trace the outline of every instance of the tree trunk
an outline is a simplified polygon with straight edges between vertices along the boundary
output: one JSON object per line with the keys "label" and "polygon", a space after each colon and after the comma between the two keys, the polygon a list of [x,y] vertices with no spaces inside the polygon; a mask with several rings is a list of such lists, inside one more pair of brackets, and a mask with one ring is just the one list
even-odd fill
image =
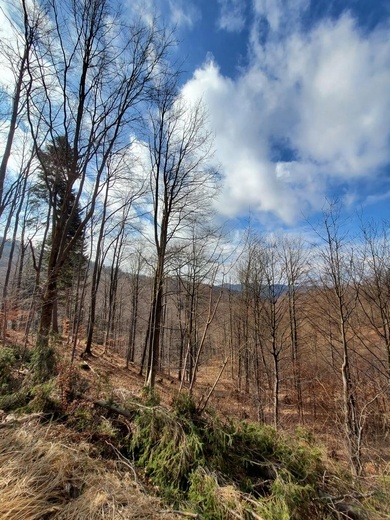
{"label": "tree trunk", "polygon": [[343,348],[343,361],[341,369],[343,385],[343,396],[344,418],[350,463],[352,471],[355,476],[359,476],[362,472],[361,453],[361,438],[362,432],[359,427],[357,413],[357,408],[351,379],[349,357],[348,347],[345,329],[345,321],[341,310],[340,329]]}
{"label": "tree trunk", "polygon": [[42,297],[42,305],[38,332],[35,346],[33,354],[32,363],[35,381],[40,382],[44,382],[52,377],[55,369],[55,353],[54,349],[50,343],[50,336],[54,303],[57,293],[56,281],[53,279],[48,282],[45,292]]}
{"label": "tree trunk", "polygon": [[145,383],[148,388],[153,388],[155,384],[155,379],[159,368],[160,342],[161,323],[162,315],[163,292],[162,269],[160,265],[155,275],[154,283],[153,298],[150,315],[149,338],[149,355],[147,375]]}

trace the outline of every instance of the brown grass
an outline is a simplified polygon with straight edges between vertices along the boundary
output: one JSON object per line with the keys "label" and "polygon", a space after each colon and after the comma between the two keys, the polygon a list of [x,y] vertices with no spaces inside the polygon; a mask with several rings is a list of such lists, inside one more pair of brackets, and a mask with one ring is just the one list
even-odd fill
{"label": "brown grass", "polygon": [[143,519],[172,519],[180,517],[172,513],[163,511],[164,507],[158,499],[144,493],[129,467],[119,461],[105,461],[94,459],[89,454],[91,448],[87,443],[75,444],[67,437],[66,429],[55,426],[43,426],[35,421],[23,423],[16,428],[8,425],[0,429],[0,519],[5,520],[41,520],[54,519],[58,520]]}

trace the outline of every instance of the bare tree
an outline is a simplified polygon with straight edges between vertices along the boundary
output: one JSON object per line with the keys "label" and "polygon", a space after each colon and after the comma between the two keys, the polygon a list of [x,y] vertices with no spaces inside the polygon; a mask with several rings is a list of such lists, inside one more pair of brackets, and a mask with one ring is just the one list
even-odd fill
{"label": "bare tree", "polygon": [[[54,143],[59,136],[63,136],[72,151],[69,163],[66,188],[63,200],[63,211],[59,211],[58,217],[52,232],[45,289],[42,293],[41,314],[36,347],[36,370],[43,378],[49,375],[50,354],[48,350],[52,310],[57,296],[56,281],[62,266],[77,239],[81,236],[95,209],[97,197],[102,188],[102,179],[110,158],[128,144],[129,129],[135,125],[139,118],[139,108],[148,98],[157,75],[162,74],[162,64],[170,43],[169,38],[153,24],[147,26],[140,22],[129,25],[115,11],[113,2],[106,0],[87,2],[80,0],[60,2],[49,0],[46,15],[50,22],[51,31],[47,37],[34,44],[34,57],[40,68],[39,75],[27,64],[32,86],[28,99],[28,117],[35,150],[44,170],[45,166],[41,151],[47,141]],[[80,203],[83,208],[83,216],[72,240],[67,243],[65,236]],[[69,197],[74,197],[75,202],[71,213],[65,211]],[[24,5],[27,28],[30,22],[28,8]]]}
{"label": "bare tree", "polygon": [[294,385],[297,397],[298,411],[300,419],[303,422],[303,405],[301,363],[301,353],[302,339],[300,336],[300,326],[302,319],[299,313],[299,299],[302,292],[302,288],[308,268],[307,257],[302,240],[301,238],[293,239],[286,237],[282,240],[281,247],[282,261],[284,265],[284,271],[286,278],[288,295],[291,351],[291,358],[293,369],[293,375]]}
{"label": "bare tree", "polygon": [[149,319],[147,344],[148,348],[148,369],[146,379],[146,386],[153,387],[160,360],[160,343],[163,303],[163,292],[167,261],[169,253],[168,247],[176,240],[185,239],[187,226],[194,220],[194,216],[202,212],[206,212],[211,203],[211,197],[214,193],[215,173],[208,166],[211,150],[211,135],[206,129],[205,112],[200,102],[191,106],[178,96],[175,83],[171,88],[162,88],[158,94],[150,118],[152,132],[149,142],[150,162],[151,172],[150,179],[153,208],[153,228],[156,257],[152,298]]}
{"label": "bare tree", "polygon": [[261,254],[261,261],[264,267],[264,285],[262,289],[263,315],[264,330],[267,348],[271,356],[273,364],[273,418],[275,427],[279,426],[280,410],[281,363],[281,357],[285,347],[288,330],[288,326],[285,319],[287,313],[284,282],[285,278],[284,266],[280,256],[280,252],[276,240],[265,241]]}
{"label": "bare tree", "polygon": [[[10,251],[8,257],[8,263],[3,288],[1,310],[1,317],[3,329],[0,333],[4,340],[7,327],[8,297],[9,287],[11,276],[11,271],[13,264],[14,255],[16,246],[16,242],[22,210],[25,207],[26,199],[27,184],[30,171],[32,157],[31,156],[28,160],[21,173],[19,181],[17,184],[17,189],[10,208],[10,212],[8,220],[10,222],[13,217],[14,220]],[[3,236],[2,247],[5,242],[5,236]],[[13,307],[16,308],[16,301],[13,301]]]}
{"label": "bare tree", "polygon": [[9,23],[14,33],[14,37],[10,43],[3,39],[0,46],[0,54],[7,62],[14,77],[14,88],[12,96],[10,100],[10,110],[6,117],[8,124],[8,129],[5,141],[5,146],[0,164],[0,218],[13,190],[9,190],[8,196],[4,193],[5,183],[9,161],[14,143],[15,134],[22,118],[25,117],[26,97],[31,88],[31,75],[28,74],[28,67],[32,70],[34,66],[32,57],[34,47],[44,27],[44,13],[40,9],[32,7],[27,16],[26,0],[21,0],[22,7],[20,20],[13,20],[9,19]]}
{"label": "bare tree", "polygon": [[108,292],[108,304],[106,326],[104,338],[104,349],[106,350],[111,341],[114,337],[115,327],[115,320],[117,309],[117,303],[118,281],[120,269],[123,263],[125,251],[126,239],[127,239],[132,218],[131,211],[133,209],[132,204],[138,195],[140,195],[140,191],[130,190],[130,193],[125,195],[124,199],[120,203],[120,211],[115,212],[118,219],[113,232],[115,238],[111,241],[110,252],[111,259],[109,287]]}
{"label": "bare tree", "polygon": [[387,375],[387,382],[390,389],[390,247],[387,226],[384,225],[380,230],[376,224],[372,223],[363,227],[364,246],[361,262],[361,268],[365,274],[363,282],[359,284],[359,300],[363,311],[368,321],[370,328],[376,331],[384,347],[384,356],[380,354],[372,352],[372,355],[378,358],[380,363]]}
{"label": "bare tree", "polygon": [[321,282],[328,305],[334,312],[335,319],[338,323],[338,338],[341,349],[341,370],[344,424],[351,469],[356,476],[362,472],[361,451],[362,431],[358,413],[358,407],[356,391],[351,371],[351,340],[349,336],[351,316],[357,305],[357,296],[352,283],[352,270],[353,262],[352,251],[348,249],[347,234],[342,232],[339,209],[337,205],[331,205],[328,211],[324,213],[324,233],[320,235],[324,245],[320,251],[322,266]]}
{"label": "bare tree", "polygon": [[[236,297],[236,312],[231,317],[235,324],[236,342],[239,347],[237,352],[238,358],[238,389],[243,389],[246,397],[250,395],[257,400],[259,416],[263,416],[263,410],[265,389],[264,378],[270,388],[271,384],[270,371],[265,356],[264,336],[262,332],[263,308],[263,290],[265,282],[264,263],[263,265],[261,239],[253,230],[249,229],[247,234],[245,247],[238,268],[238,277],[240,284],[240,290]],[[252,380],[255,384],[255,392],[250,393]]]}
{"label": "bare tree", "polygon": [[128,368],[130,362],[134,362],[135,357],[137,332],[139,316],[139,302],[141,290],[140,277],[144,260],[142,254],[141,249],[137,249],[134,253],[131,266],[132,268],[130,275],[131,293],[131,309],[129,333],[126,355],[126,368]]}
{"label": "bare tree", "polygon": [[220,230],[211,228],[206,219],[196,220],[188,227],[188,238],[184,244],[179,244],[178,250],[171,263],[174,270],[177,282],[176,300],[181,336],[179,356],[179,378],[182,382],[187,378],[189,382],[190,393],[195,383],[197,370],[208,330],[215,315],[219,298],[214,302],[213,295],[219,290],[214,287],[220,267],[221,245],[221,235]]}

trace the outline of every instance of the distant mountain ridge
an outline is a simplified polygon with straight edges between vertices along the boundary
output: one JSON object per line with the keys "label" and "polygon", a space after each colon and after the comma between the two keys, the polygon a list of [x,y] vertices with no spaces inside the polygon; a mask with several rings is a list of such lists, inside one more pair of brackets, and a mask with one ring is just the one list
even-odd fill
{"label": "distant mountain ridge", "polygon": [[[244,288],[244,284],[229,284],[219,285],[218,287],[230,289],[232,291],[238,292],[242,292]],[[279,296],[288,291],[288,286],[284,284],[275,284],[270,287],[274,287],[276,296]],[[266,296],[268,294],[268,290],[269,286],[263,284],[262,295]]]}

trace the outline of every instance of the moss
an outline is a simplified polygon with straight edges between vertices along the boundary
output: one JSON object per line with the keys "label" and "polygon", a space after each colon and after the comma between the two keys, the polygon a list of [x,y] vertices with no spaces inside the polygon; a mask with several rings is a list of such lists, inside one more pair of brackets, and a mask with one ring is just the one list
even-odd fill
{"label": "moss", "polygon": [[158,406],[160,403],[160,397],[158,393],[155,389],[154,387],[144,386],[142,392],[142,399],[146,407],[147,406],[151,407]]}
{"label": "moss", "polygon": [[87,432],[93,433],[96,429],[96,423],[99,423],[96,420],[93,409],[93,404],[85,402],[81,402],[77,403],[75,401],[73,408],[68,409],[69,416],[68,420],[68,424],[77,431],[82,432],[89,431]]}
{"label": "moss", "polygon": [[63,412],[60,400],[55,397],[56,384],[54,380],[51,380],[33,387],[29,391],[30,398],[28,404],[23,409],[24,412],[31,413],[43,412],[46,416],[55,417],[60,416]]}
{"label": "moss", "polygon": [[56,352],[54,347],[50,345],[46,345],[43,341],[41,344],[37,344],[32,352],[30,365],[33,373],[33,381],[36,383],[43,383],[47,381],[52,378],[55,374],[57,363],[57,359]]}
{"label": "moss", "polygon": [[18,362],[19,356],[18,349],[10,347],[0,347],[0,396],[4,396],[8,394],[12,394],[18,387],[18,383],[17,379],[14,374],[16,368],[18,367],[19,361]]}
{"label": "moss", "polygon": [[23,408],[28,402],[30,398],[29,393],[26,389],[22,389],[14,393],[0,396],[0,409],[6,412],[18,410]]}
{"label": "moss", "polygon": [[73,365],[63,364],[60,368],[57,380],[57,384],[59,388],[62,402],[66,405],[69,404],[89,390],[89,383],[83,376],[81,371]]}
{"label": "moss", "polygon": [[363,504],[367,510],[369,518],[390,518],[390,477],[389,468],[381,474],[375,482],[375,487],[371,488],[369,493],[367,493],[367,497],[363,500]]}

